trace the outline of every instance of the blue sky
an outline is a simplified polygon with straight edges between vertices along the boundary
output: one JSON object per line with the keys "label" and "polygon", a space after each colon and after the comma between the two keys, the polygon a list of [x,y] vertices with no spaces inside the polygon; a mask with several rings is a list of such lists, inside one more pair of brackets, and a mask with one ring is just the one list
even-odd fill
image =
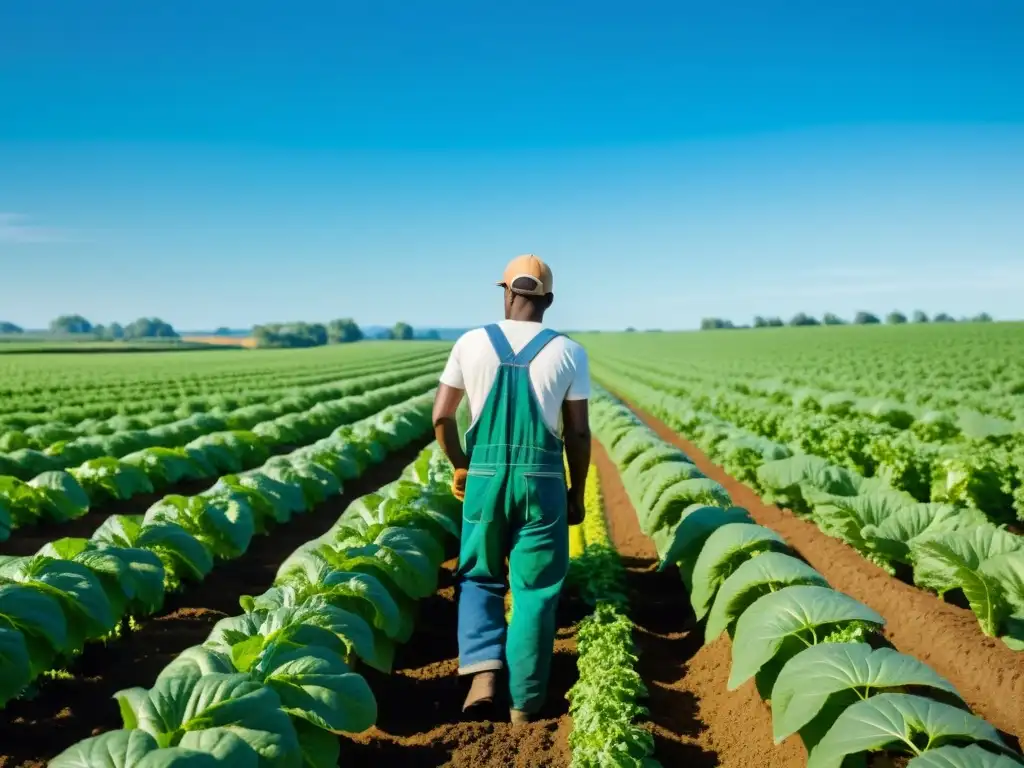
{"label": "blue sky", "polygon": [[0,318],[36,328],[62,312],[80,312],[98,323],[156,314],[184,329],[352,315],[362,322],[462,326],[484,322],[500,312],[500,292],[491,286],[509,257],[532,251],[550,260],[556,275],[556,305],[550,321],[563,327],[693,327],[707,314],[747,321],[755,314],[900,309],[1024,316],[1024,6],[1017,0],[863,2],[476,2],[364,0],[357,2],[135,2],[35,0],[0,4]]}

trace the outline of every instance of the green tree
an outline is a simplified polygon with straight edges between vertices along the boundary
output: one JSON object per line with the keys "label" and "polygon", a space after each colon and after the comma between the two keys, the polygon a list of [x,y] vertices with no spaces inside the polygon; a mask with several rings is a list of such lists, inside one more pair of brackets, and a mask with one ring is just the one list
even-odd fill
{"label": "green tree", "polygon": [[971,319],[972,322],[993,322],[992,316],[986,312],[982,312]]}
{"label": "green tree", "polygon": [[840,325],[844,325],[846,321],[834,313],[828,312],[823,317],[823,324],[831,326]]}
{"label": "green tree", "polygon": [[179,334],[174,329],[171,325],[158,318],[140,318],[124,327],[124,338],[129,339],[152,338],[179,338]]}
{"label": "green tree", "polygon": [[403,322],[397,322],[391,330],[391,338],[397,340],[411,340],[414,335],[413,327]]}
{"label": "green tree", "polygon": [[335,344],[356,342],[362,340],[364,336],[363,332],[355,321],[350,318],[343,318],[330,321],[327,326],[328,338],[329,343]]}
{"label": "green tree", "polygon": [[776,316],[767,318],[767,325],[770,327],[782,327],[785,325],[782,319]]}
{"label": "green tree", "polygon": [[815,318],[802,312],[799,312],[790,319],[789,326],[815,326],[820,325],[819,321]]}
{"label": "green tree", "polygon": [[879,318],[875,315],[866,311],[858,311],[855,316],[854,321],[855,324],[879,324],[880,322]]}
{"label": "green tree", "polygon": [[72,315],[63,315],[51,321],[49,328],[52,333],[75,334],[88,334],[92,332],[93,327],[90,321],[78,314]]}
{"label": "green tree", "polygon": [[701,330],[705,330],[730,329],[734,327],[732,322],[726,319],[713,317],[702,319],[700,326]]}
{"label": "green tree", "polygon": [[227,327],[222,326],[217,328],[212,335],[219,336],[228,336],[232,335],[232,331]]}
{"label": "green tree", "polygon": [[328,343],[328,329],[322,324],[317,323],[311,324],[300,322],[294,323],[281,323],[258,325],[253,328],[253,336],[257,347],[268,348],[300,348],[322,346]]}
{"label": "green tree", "polygon": [[956,321],[952,316],[946,313],[942,312],[935,315],[932,322],[939,323],[952,323]]}
{"label": "green tree", "polygon": [[907,316],[898,311],[892,311],[886,316],[886,324],[903,324],[907,323]]}
{"label": "green tree", "polygon": [[421,337],[424,340],[440,340],[441,338],[439,331],[435,329],[430,329],[424,333]]}
{"label": "green tree", "polygon": [[4,321],[0,321],[0,333],[7,334],[18,334],[23,333],[23,329],[14,323]]}
{"label": "green tree", "polygon": [[912,315],[912,321],[915,323],[928,323],[929,319],[928,315],[922,310],[915,310]]}

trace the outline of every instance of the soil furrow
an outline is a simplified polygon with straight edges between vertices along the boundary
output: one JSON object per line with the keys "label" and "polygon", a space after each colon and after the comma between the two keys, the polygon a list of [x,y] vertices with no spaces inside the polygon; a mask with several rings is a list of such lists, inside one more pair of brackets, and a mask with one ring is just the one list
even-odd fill
{"label": "soil furrow", "polygon": [[389,676],[369,670],[364,671],[378,702],[378,723],[369,731],[343,739],[340,763],[348,768],[391,766],[469,768],[531,768],[569,766],[568,736],[571,726],[565,694],[577,679],[576,626],[588,610],[567,592],[563,593],[558,616],[558,628],[547,702],[538,721],[514,728],[508,721],[508,702],[498,702],[492,711],[469,721],[460,709],[469,683],[458,677],[457,614],[454,559],[445,564],[438,591],[422,603],[414,637],[398,651],[395,670]]}
{"label": "soil furrow", "polygon": [[770,710],[758,696],[752,682],[733,692],[726,691],[731,659],[731,646],[726,636],[707,646],[703,646],[703,635],[676,570],[657,571],[657,555],[652,542],[640,530],[636,515],[615,465],[601,445],[595,442],[592,455],[599,472],[611,537],[627,569],[631,618],[634,622],[639,661],[638,669],[649,691],[650,726],[655,737],[655,757],[664,765],[682,765],[703,768],[722,766],[729,768],[790,768],[806,763],[806,753],[797,739],[791,739],[778,746],[773,743]]}
{"label": "soil furrow", "polygon": [[764,504],[752,489],[729,476],[697,447],[659,420],[630,404],[639,417],[663,439],[682,449],[706,475],[724,486],[736,504],[748,510],[756,522],[776,531],[835,588],[859,600],[886,618],[886,637],[900,650],[925,662],[955,686],[973,711],[1007,734],[1019,740],[1024,736],[1024,653],[1013,652],[1000,641],[983,635],[972,612],[939,600],[936,596],[895,579],[842,542],[826,535],[810,522],[798,518],[788,511]]}
{"label": "soil furrow", "polygon": [[116,691],[133,686],[150,686],[160,671],[180,652],[204,641],[215,623],[223,617],[240,614],[239,596],[260,593],[269,588],[282,561],[302,544],[325,533],[353,500],[395,480],[431,439],[427,436],[368,469],[361,477],[346,484],[344,492],[264,536],[255,537],[245,555],[232,562],[219,563],[204,582],[169,596],[161,613],[145,620],[141,629],[116,642],[90,645],[70,668],[68,677],[42,680],[35,698],[11,701],[0,714],[0,768],[42,768],[46,761],[81,739],[121,726],[117,702],[111,698]]}

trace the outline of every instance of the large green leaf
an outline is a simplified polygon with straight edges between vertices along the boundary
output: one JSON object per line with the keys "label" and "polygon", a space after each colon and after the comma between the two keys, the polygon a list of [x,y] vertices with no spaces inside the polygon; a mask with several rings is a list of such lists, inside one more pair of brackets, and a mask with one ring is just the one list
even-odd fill
{"label": "large green leaf", "polygon": [[754,523],[746,509],[734,506],[726,509],[717,506],[693,505],[684,510],[678,525],[672,529],[664,541],[655,540],[662,558],[658,570],[663,570],[673,564],[678,565],[681,576],[689,591],[692,584],[692,572],[698,556],[709,536],[720,527],[732,523]]}
{"label": "large green leaf", "polygon": [[1000,637],[1011,649],[1018,651],[1024,650],[1024,551],[1017,551],[989,558],[978,569],[978,579],[987,586],[988,594],[995,595],[1000,608],[1005,614],[997,630]]}
{"label": "large green leaf", "polygon": [[145,756],[159,749],[159,745],[152,736],[142,731],[134,730],[115,730],[79,742],[66,750],[49,762],[49,768],[137,768]]}
{"label": "large green leaf", "polygon": [[732,503],[728,493],[719,483],[708,478],[695,478],[676,483],[663,492],[647,518],[642,523],[643,532],[650,535],[661,529],[674,527],[678,522],[684,510],[695,504],[714,506],[729,507]]}
{"label": "large green leaf", "polygon": [[213,568],[213,556],[209,548],[181,526],[171,522],[158,522],[141,527],[134,546],[151,551],[159,556],[167,571],[168,582],[172,574],[177,581],[185,579],[201,582]]}
{"label": "large green leaf", "polygon": [[5,476],[0,476],[0,503],[7,512],[12,521],[12,526],[17,527],[38,524],[45,516],[48,505],[47,499],[41,491],[28,483],[15,477]]}
{"label": "large green leaf", "polygon": [[300,756],[297,735],[287,715],[281,708],[281,700],[273,690],[241,674],[208,674],[196,679],[193,674],[161,675],[138,709],[138,727],[152,735],[161,746],[176,746],[187,732],[223,727],[240,738],[260,755],[262,766],[294,766],[299,764]]}
{"label": "large green leaf", "polygon": [[964,529],[986,523],[986,517],[978,510],[937,503],[917,503],[903,506],[888,518],[875,525],[867,525],[859,532],[868,551],[875,555],[876,559],[884,563],[911,563],[911,546],[919,537],[934,533]]}
{"label": "large green leaf", "polygon": [[908,763],[906,768],[1019,768],[1023,764],[1018,760],[1005,755],[988,751],[975,743],[964,747],[947,746],[928,750]]}
{"label": "large green leaf", "polygon": [[961,588],[978,620],[983,632],[991,637],[999,635],[1004,622],[1012,611],[1018,594],[1024,602],[1024,542],[1021,538],[993,526],[978,527],[965,530],[924,536],[912,542],[912,555],[915,565],[915,582],[920,586],[935,589],[940,595],[955,587]]}
{"label": "large green leaf", "polygon": [[148,509],[143,520],[143,525],[176,524],[198,540],[216,556],[227,559],[237,558],[247,550],[255,529],[255,520],[252,510],[241,495],[193,496],[168,495]]}
{"label": "large green leaf", "polygon": [[29,485],[39,490],[46,503],[43,508],[43,519],[52,522],[63,522],[81,517],[89,511],[90,500],[85,491],[72,475],[63,471],[44,472],[30,481]]}
{"label": "large green leaf", "polygon": [[87,638],[97,638],[109,633],[117,622],[109,600],[99,580],[86,566],[73,561],[57,560],[43,556],[16,558],[0,566],[0,581],[6,579],[28,585],[44,592],[58,601],[68,622],[68,648],[79,650]]}
{"label": "large green leaf", "polygon": [[69,471],[93,500],[105,497],[121,500],[129,499],[138,494],[154,492],[154,488],[149,478],[141,469],[108,456],[89,460]]}
{"label": "large green leaf", "polygon": [[64,751],[48,764],[57,768],[258,768],[259,760],[257,754],[234,734],[222,728],[186,733],[179,747],[161,748],[151,735],[142,730],[117,730],[84,740]]}
{"label": "large green leaf", "polygon": [[788,551],[788,546],[783,538],[773,530],[751,523],[730,523],[716,529],[707,539],[697,558],[692,571],[691,603],[698,619],[703,618],[709,611],[716,594],[723,582],[744,562],[759,553],[770,551]]}
{"label": "large green leaf", "polygon": [[981,525],[958,531],[942,532],[919,537],[911,543],[911,555],[914,565],[914,578],[917,585],[937,592],[940,596],[950,589],[959,587],[965,571],[975,571],[986,559],[1010,552],[1024,549],[1024,539],[993,525]]}
{"label": "large green leaf", "polygon": [[[188,749],[214,758],[218,768],[257,768],[260,764],[260,756],[247,742],[228,728],[209,728],[201,730],[190,731],[183,736],[180,746],[182,750]],[[185,768],[192,768],[187,763]]]}
{"label": "large green leaf", "polygon": [[33,585],[19,584],[0,584],[0,629],[16,630],[25,637],[25,645],[30,657],[30,675],[34,677],[47,669],[57,655],[72,651],[66,619],[59,600]]}
{"label": "large green leaf", "polygon": [[0,497],[0,542],[8,540],[12,529],[13,529],[14,523],[10,508],[5,503],[4,499]]}
{"label": "large green leaf", "polygon": [[302,758],[302,768],[336,768],[340,763],[340,740],[338,736],[331,732],[321,728],[304,719],[294,717],[293,721],[298,736]]}
{"label": "large green leaf", "polygon": [[787,587],[759,598],[738,619],[732,647],[732,667],[728,685],[729,690],[734,690],[756,675],[762,696],[768,699],[776,677],[784,664],[803,649],[824,641],[831,630],[845,623],[859,621],[880,626],[884,625],[884,618],[851,597],[826,587],[798,585]]}
{"label": "large green leaf", "polygon": [[18,695],[31,681],[31,661],[24,635],[18,630],[0,627],[0,706]]}
{"label": "large green leaf", "polygon": [[904,694],[884,693],[854,704],[843,711],[829,731],[811,752],[808,759],[808,768],[842,768],[848,756],[885,751],[918,756],[923,750],[917,745],[926,739],[929,748],[982,741],[998,750],[1008,751],[993,726],[964,710],[926,698]]}
{"label": "large green leaf", "polygon": [[377,710],[375,698],[364,678],[354,672],[335,654],[319,646],[266,654],[253,672],[277,692],[284,708],[288,713],[332,732],[360,732],[372,726],[376,722]]}
{"label": "large green leaf", "polygon": [[772,551],[762,553],[742,563],[722,584],[716,596],[705,627],[705,643],[710,643],[727,631],[731,633],[740,615],[763,595],[780,590],[784,587],[803,584],[827,587],[828,583],[823,576],[803,561],[785,553]]}
{"label": "large green leaf", "polygon": [[789,660],[779,674],[772,691],[771,700],[774,738],[777,744],[799,730],[809,751],[825,735],[841,712],[854,703],[878,693],[910,686],[935,689],[932,697],[965,707],[954,687],[921,661],[889,648],[873,649],[865,643],[825,643],[808,648]]}

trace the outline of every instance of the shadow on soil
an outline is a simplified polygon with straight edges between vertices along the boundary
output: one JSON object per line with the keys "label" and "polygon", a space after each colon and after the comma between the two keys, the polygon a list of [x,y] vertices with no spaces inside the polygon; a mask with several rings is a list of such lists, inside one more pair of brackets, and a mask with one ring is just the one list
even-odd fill
{"label": "shadow on soil", "polygon": [[[512,729],[508,722],[508,701],[497,701],[493,707],[467,715],[460,710],[469,684],[458,676],[457,608],[452,561],[442,570],[438,592],[422,603],[415,636],[398,651],[394,674],[387,675],[369,670],[363,671],[378,701],[378,724],[370,732],[343,739],[340,765],[355,768],[389,766],[534,766],[567,765],[565,740],[568,733],[568,702],[564,696],[577,680],[575,633],[578,623],[590,610],[568,594],[564,594],[559,608],[558,625],[547,702],[537,721],[521,729]],[[508,690],[504,680],[499,690]]]}
{"label": "shadow on soil", "polygon": [[631,616],[635,626],[634,635],[639,657],[638,670],[648,688],[650,720],[655,739],[655,758],[665,766],[675,765],[704,768],[720,765],[718,755],[693,742],[706,728],[699,718],[697,697],[692,693],[679,688],[678,683],[686,674],[688,662],[703,646],[703,637],[675,568],[659,572],[655,563],[646,558],[624,557],[622,562],[626,566]]}

